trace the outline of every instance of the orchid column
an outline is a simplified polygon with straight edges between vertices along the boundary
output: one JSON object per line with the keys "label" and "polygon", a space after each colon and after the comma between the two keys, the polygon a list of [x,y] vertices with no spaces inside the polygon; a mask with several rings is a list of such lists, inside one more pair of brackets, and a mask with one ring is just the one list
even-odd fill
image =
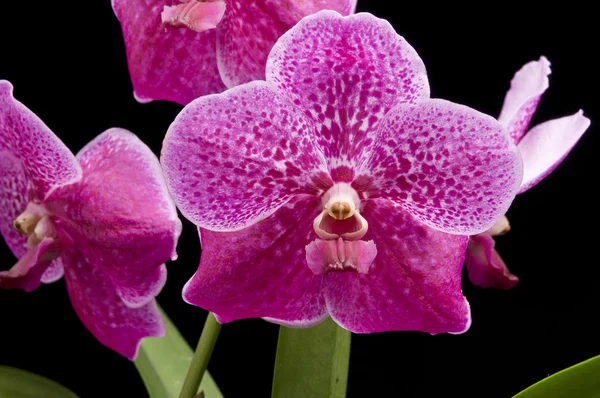
{"label": "orchid column", "polygon": [[467,107],[438,99],[429,99],[429,87],[424,65],[413,48],[384,21],[365,13],[344,18],[334,11],[323,11],[303,19],[277,41],[267,60],[266,81],[255,81],[218,94],[201,97],[186,106],[171,125],[164,142],[162,163],[169,190],[182,213],[199,227],[203,251],[198,271],[184,289],[184,300],[213,312],[221,323],[256,316],[291,328],[316,326],[328,317],[345,329],[359,334],[391,330],[418,330],[432,333],[465,332],[471,323],[469,306],[460,289],[461,271],[469,235],[485,231],[509,208],[522,179],[522,162],[515,145],[497,120]]}

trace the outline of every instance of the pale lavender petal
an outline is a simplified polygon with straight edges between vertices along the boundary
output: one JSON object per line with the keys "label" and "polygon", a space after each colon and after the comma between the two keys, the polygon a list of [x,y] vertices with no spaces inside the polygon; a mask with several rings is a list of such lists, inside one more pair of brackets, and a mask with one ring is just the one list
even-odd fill
{"label": "pale lavender petal", "polygon": [[187,105],[171,125],[164,140],[161,160],[169,189],[176,203],[184,216],[200,227],[220,231],[240,229],[268,216],[296,194],[320,194],[331,185],[321,153],[316,145],[314,125],[302,112],[274,91],[270,84],[256,81],[229,90],[222,94],[202,97]]}
{"label": "pale lavender petal", "polygon": [[519,279],[509,271],[506,265],[500,256],[494,248],[495,244],[494,238],[488,233],[483,233],[470,237],[465,258],[465,262],[470,281],[475,285],[484,288],[510,289],[518,283]]}
{"label": "pale lavender petal", "polygon": [[548,121],[532,128],[525,136],[517,146],[523,159],[523,177],[519,193],[527,190],[534,186],[549,174],[562,162],[590,125],[590,120],[583,115],[583,111],[581,110],[575,114],[565,117]]}
{"label": "pale lavender petal", "polygon": [[141,340],[146,337],[162,337],[165,332],[163,320],[153,300],[143,306],[136,308],[129,307],[124,303],[116,292],[109,276],[103,269],[91,265],[84,261],[85,256],[75,251],[68,251],[63,257],[65,264],[65,278],[69,295],[73,306],[78,316],[86,327],[101,343],[120,354],[132,360],[136,358]]}
{"label": "pale lavender petal", "polygon": [[315,276],[306,263],[305,246],[315,239],[311,221],[320,211],[318,198],[305,197],[301,200],[292,200],[269,217],[247,228],[234,232],[215,232],[201,229],[202,254],[198,270],[184,288],[183,295],[185,301],[215,313],[221,323],[245,318],[264,317],[271,321],[290,326],[310,326],[323,320],[326,315],[325,304],[321,292],[321,276]]}
{"label": "pale lavender petal", "polygon": [[41,200],[54,188],[77,181],[81,178],[81,170],[72,153],[36,115],[13,97],[13,87],[7,80],[0,80],[0,151],[7,151],[20,161],[28,183],[29,194],[36,199]]}
{"label": "pale lavender petal", "polygon": [[354,11],[356,0],[310,0],[306,1],[288,0],[258,0],[254,1],[228,0],[226,13],[224,18],[219,24],[217,30],[217,56],[219,69],[222,79],[229,88],[254,80],[264,80],[267,57],[278,38],[304,17],[324,9],[331,9],[346,15]]}
{"label": "pale lavender petal", "polygon": [[90,264],[100,267],[107,271],[118,292],[126,303],[133,307],[144,305],[159,293],[165,282],[166,276],[163,264],[176,255],[175,247],[182,228],[175,206],[168,193],[158,160],[148,147],[134,135],[126,130],[113,128],[99,135],[78,153],[77,158],[83,169],[83,180],[72,189],[58,190],[48,200],[47,206],[52,213],[66,222],[65,229],[76,238],[78,246]]}
{"label": "pale lavender petal", "polygon": [[398,330],[425,331],[433,334],[446,332],[459,333],[466,331],[470,325],[470,311],[469,306],[461,291],[461,274],[468,237],[447,234],[429,228],[415,219],[400,206],[384,199],[367,200],[362,214],[369,222],[370,227],[364,239],[373,240],[377,248],[377,255],[367,274],[351,272],[330,272],[324,276],[323,285],[328,310],[333,319],[343,327],[355,333],[368,333]]}
{"label": "pale lavender petal", "polygon": [[40,286],[42,275],[51,263],[43,259],[44,254],[52,248],[54,240],[50,238],[44,238],[35,248],[29,249],[9,271],[0,271],[0,287],[6,289],[22,289],[27,292],[31,292]]}
{"label": "pale lavender petal", "polygon": [[319,141],[324,151],[325,158],[331,160],[330,169],[334,180],[351,181],[354,171],[370,153],[374,132],[379,122],[392,107],[400,103],[415,103],[430,96],[425,67],[415,50],[401,37],[394,30],[388,22],[365,13],[344,17],[333,11],[323,11],[302,20],[276,43],[267,61],[267,80],[276,84],[280,91],[289,96],[294,103],[306,111],[316,121],[319,132]]}
{"label": "pale lavender petal", "polygon": [[366,192],[367,197],[379,197],[391,199],[400,203],[415,217],[429,226],[446,232],[469,235],[482,232],[493,226],[496,220],[504,215],[514,198],[522,177],[522,163],[517,148],[496,120],[470,108],[439,99],[423,100],[417,105],[402,104],[390,111],[381,125],[371,157],[353,183],[357,190]]}
{"label": "pale lavender petal", "polygon": [[199,33],[187,28],[166,27],[162,24],[161,13],[165,6],[171,6],[177,2],[164,0],[154,0],[150,3],[146,0],[112,0],[112,7],[121,24],[127,55],[128,65],[136,99],[141,102],[147,102],[153,100],[170,100],[184,105],[202,95],[223,91],[225,88],[219,75],[216,59],[216,34],[215,29]]}
{"label": "pale lavender petal", "polygon": [[41,282],[47,284],[55,282],[62,278],[64,274],[64,270],[63,263],[61,258],[56,258],[58,259],[53,260],[49,267],[44,271],[41,278]]}
{"label": "pale lavender petal", "polygon": [[539,60],[530,62],[523,66],[514,76],[511,82],[511,87],[505,98],[502,110],[498,119],[501,124],[506,127],[507,131],[516,144],[519,142],[527,130],[532,117],[536,110],[542,95],[549,86],[548,76],[551,72],[549,60],[542,56]]}

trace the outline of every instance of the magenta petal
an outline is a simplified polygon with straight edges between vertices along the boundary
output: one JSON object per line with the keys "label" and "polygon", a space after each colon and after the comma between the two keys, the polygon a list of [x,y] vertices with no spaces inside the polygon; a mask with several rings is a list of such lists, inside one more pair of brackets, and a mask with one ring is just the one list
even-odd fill
{"label": "magenta petal", "polygon": [[484,233],[472,236],[469,239],[465,261],[470,281],[475,285],[484,288],[510,289],[518,283],[518,278],[510,272],[502,259],[494,248],[495,244],[494,238],[488,233]]}
{"label": "magenta petal", "polygon": [[128,65],[136,99],[141,102],[147,102],[153,100],[170,100],[184,105],[202,95],[223,91],[225,88],[219,75],[216,59],[216,36],[215,29],[199,33],[187,28],[164,27],[161,20],[161,13],[165,6],[176,4],[172,1],[158,0],[149,5],[147,0],[112,0],[113,9],[121,24],[127,55]]}
{"label": "magenta petal", "polygon": [[256,81],[229,90],[222,94],[199,98],[184,108],[171,125],[164,140],[161,160],[170,192],[183,215],[200,227],[215,230],[234,230],[242,228],[270,215],[294,195],[321,193],[331,185],[321,154],[315,143],[315,132],[313,124],[303,113],[274,91],[269,83]]}
{"label": "magenta petal", "polygon": [[397,330],[408,330],[429,332],[433,334],[446,332],[459,333],[466,331],[470,325],[470,311],[469,306],[461,291],[461,274],[468,237],[447,234],[429,228],[415,219],[400,206],[390,201],[380,199],[367,201],[362,214],[369,222],[370,227],[364,239],[372,239],[377,247],[377,255],[367,274],[351,272],[330,272],[324,276],[323,285],[328,309],[333,319],[343,327],[355,333],[367,333]]}
{"label": "magenta petal", "polygon": [[353,167],[361,162],[369,153],[374,131],[378,123],[393,106],[400,103],[415,103],[429,96],[429,87],[424,64],[415,51],[402,37],[397,34],[388,22],[365,13],[344,17],[333,11],[322,11],[302,20],[276,43],[267,61],[267,81],[275,83],[280,91],[287,94],[298,106],[310,112],[320,131],[319,139],[326,158],[332,160],[332,167],[343,165]]}
{"label": "magenta petal", "polygon": [[198,270],[184,288],[183,295],[185,301],[215,313],[221,323],[245,318],[264,317],[271,321],[285,325],[299,327],[317,324],[326,317],[325,303],[321,293],[321,276],[314,275],[306,264],[305,246],[317,237],[312,230],[312,221],[320,211],[318,198],[306,198],[289,202],[269,217],[251,226],[235,232],[215,232],[201,229],[202,254]]}
{"label": "magenta petal", "polygon": [[92,266],[84,261],[84,257],[75,251],[70,251],[63,256],[65,263],[65,278],[69,295],[74,309],[85,326],[101,343],[120,354],[132,360],[136,358],[138,349],[142,339],[146,337],[162,337],[165,332],[163,320],[154,300],[138,308],[131,308],[126,305],[117,294],[108,275],[104,270]]}
{"label": "magenta petal", "polygon": [[439,99],[423,100],[419,105],[400,105],[389,112],[380,127],[371,157],[363,168],[364,172],[356,178],[354,185],[361,190],[367,190],[369,197],[381,197],[391,199],[400,203],[419,220],[432,227],[449,233],[470,234],[482,232],[493,226],[496,220],[504,215],[513,200],[520,183],[522,174],[522,164],[517,148],[496,120],[470,108]]}
{"label": "magenta petal", "polygon": [[225,17],[219,24],[217,28],[217,49],[218,65],[223,81],[229,88],[254,80],[264,80],[267,57],[277,39],[304,17],[324,9],[332,9],[346,15],[352,12],[356,5],[356,0],[311,0],[307,1],[287,0],[257,0],[248,2],[236,1],[228,1]]}
{"label": "magenta petal", "polygon": [[54,242],[52,238],[44,238],[35,248],[28,250],[10,270],[0,272],[0,287],[7,289],[22,289],[27,292],[33,291],[40,285],[42,275],[51,262],[43,261],[42,256],[50,249]]}
{"label": "magenta petal", "polygon": [[523,159],[523,179],[519,193],[527,190],[535,185],[549,174],[562,162],[590,125],[590,120],[584,116],[582,110],[572,115],[565,117],[548,121],[532,128],[525,136],[518,145],[519,150]]}
{"label": "magenta petal", "polygon": [[10,249],[17,258],[21,257],[28,251],[27,242],[27,237],[17,232],[13,226],[13,221],[26,209],[28,201],[28,183],[25,172],[21,162],[15,157],[8,152],[0,150],[0,210],[0,231]]}
{"label": "magenta petal", "polygon": [[519,142],[527,130],[532,117],[539,103],[541,96],[549,86],[548,75],[551,73],[549,60],[542,56],[539,60],[530,62],[523,66],[514,76],[511,82],[511,87],[505,98],[502,110],[498,120],[504,126],[515,143]]}
{"label": "magenta petal", "polygon": [[46,194],[56,187],[77,181],[81,178],[81,170],[72,153],[36,115],[12,96],[13,87],[8,81],[0,80],[0,151],[7,151],[20,161],[30,186],[31,194],[35,199],[42,200]]}
{"label": "magenta petal", "polygon": [[126,130],[113,128],[101,134],[80,151],[77,156],[83,170],[83,180],[72,189],[59,190],[47,200],[52,213],[68,224],[63,227],[76,238],[79,248],[91,264],[105,269],[125,302],[132,307],[142,306],[158,294],[164,285],[166,276],[163,264],[175,256],[176,244],[181,231],[181,223],[177,216],[175,206],[167,191],[158,160],[148,147],[134,135]]}

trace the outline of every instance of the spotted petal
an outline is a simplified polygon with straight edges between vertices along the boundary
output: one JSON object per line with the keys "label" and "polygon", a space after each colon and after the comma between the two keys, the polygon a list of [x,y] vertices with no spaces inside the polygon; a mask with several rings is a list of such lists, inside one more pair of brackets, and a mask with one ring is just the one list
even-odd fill
{"label": "spotted petal", "polygon": [[153,300],[138,308],[130,308],[121,299],[115,290],[109,276],[103,269],[95,267],[85,261],[85,256],[73,250],[68,252],[63,256],[65,263],[65,278],[69,295],[73,306],[78,316],[86,327],[101,343],[120,354],[132,360],[136,358],[141,340],[146,337],[161,337],[165,333],[163,320]]}
{"label": "spotted petal", "polygon": [[54,188],[77,181],[81,178],[81,170],[72,153],[36,115],[13,97],[13,87],[8,81],[0,80],[0,151],[7,151],[20,161],[28,183],[29,193],[33,198],[41,200]]}
{"label": "spotted petal", "polygon": [[532,128],[517,146],[523,158],[523,179],[519,192],[523,192],[534,186],[549,174],[562,162],[590,125],[590,120],[584,116],[582,110],[572,115],[565,117],[548,121]]}
{"label": "spotted petal", "polygon": [[112,0],[112,7],[121,24],[127,55],[128,65],[136,99],[141,102],[148,102],[154,100],[169,100],[185,105],[197,97],[207,94],[223,91],[225,88],[219,75],[216,59],[216,33],[214,29],[199,33],[187,28],[163,26],[160,15],[164,7],[173,5],[174,1],[158,0]]}
{"label": "spotted petal", "polygon": [[531,119],[536,110],[542,95],[549,86],[548,75],[551,73],[549,60],[542,56],[539,60],[530,62],[523,66],[514,76],[511,82],[511,87],[505,98],[502,110],[498,119],[501,124],[506,127],[507,131],[516,144],[519,142],[528,129]]}
{"label": "spotted petal", "polygon": [[0,151],[0,210],[0,231],[10,249],[17,258],[22,257],[27,251],[27,237],[17,232],[13,226],[13,221],[26,209],[28,201],[28,183],[22,163],[16,157],[5,151]]}
{"label": "spotted petal", "polygon": [[223,94],[201,97],[185,107],[169,128],[163,145],[162,164],[171,194],[184,216],[202,228],[224,231],[238,230],[270,215],[296,194],[318,194],[331,185],[322,156],[316,145],[314,125],[303,113],[274,91],[270,84],[257,81],[228,90]]}
{"label": "spotted petal", "polygon": [[114,283],[118,293],[127,304],[133,307],[144,305],[159,293],[166,280],[165,262],[175,256],[175,248],[181,229],[181,223],[177,216],[175,206],[168,194],[158,160],[151,150],[134,135],[126,130],[116,128],[108,130],[93,140],[78,153],[77,157],[83,169],[83,180],[72,189],[58,191],[49,199],[48,204],[52,212],[66,222],[69,233],[77,237],[78,246],[90,265],[103,268]]}
{"label": "spotted petal", "polygon": [[306,1],[288,0],[260,0],[252,1],[228,0],[225,18],[219,23],[217,31],[217,53],[219,69],[224,82],[229,88],[254,80],[264,80],[267,56],[278,38],[304,17],[324,9],[332,9],[346,15],[354,11],[356,0],[310,0]]}
{"label": "spotted petal", "polygon": [[432,229],[422,224],[405,211],[402,207],[390,201],[379,199],[367,201],[362,214],[369,222],[370,227],[364,239],[373,240],[377,248],[377,255],[367,274],[348,272],[331,272],[325,275],[323,285],[328,311],[335,321],[345,328],[355,333],[367,333],[397,330],[425,331],[433,334],[446,332],[459,333],[466,331],[470,325],[470,313],[469,306],[461,291],[461,273],[468,237],[447,234]]}
{"label": "spotted petal", "polygon": [[[388,22],[368,14],[360,14],[344,17],[333,11],[321,11],[302,20],[282,37],[273,48],[267,63],[267,81],[272,82],[297,105],[308,112],[316,122],[319,130],[319,139],[326,158],[331,160],[330,166],[334,180],[350,180],[354,169],[368,156],[373,133],[382,117],[395,105],[401,103],[415,103],[429,96],[429,88],[424,64],[411,46],[397,34]],[[337,170],[350,168],[350,175],[338,176]]]}
{"label": "spotted petal", "polygon": [[326,317],[325,303],[321,294],[321,276],[315,276],[306,263],[305,246],[316,238],[310,221],[319,213],[320,199],[308,197],[290,202],[269,217],[247,228],[234,232],[217,232],[201,229],[202,255],[198,270],[185,287],[183,296],[186,301],[215,313],[221,323],[245,318],[264,317],[273,322],[296,327],[314,325]]}
{"label": "spotted petal", "polygon": [[401,104],[389,112],[380,127],[371,158],[353,184],[359,191],[366,191],[366,196],[387,198],[396,201],[419,220],[432,227],[446,232],[469,235],[485,231],[493,225],[496,220],[503,216],[514,198],[522,177],[522,163],[516,147],[495,119],[467,107],[439,99],[423,100],[419,105]]}

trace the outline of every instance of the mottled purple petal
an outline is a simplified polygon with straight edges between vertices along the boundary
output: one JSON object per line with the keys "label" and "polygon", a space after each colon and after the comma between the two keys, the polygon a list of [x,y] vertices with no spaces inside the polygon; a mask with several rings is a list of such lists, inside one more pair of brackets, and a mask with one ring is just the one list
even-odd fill
{"label": "mottled purple petal", "polygon": [[214,230],[229,231],[242,228],[270,215],[293,196],[300,194],[319,194],[331,185],[322,156],[315,143],[314,124],[285,98],[276,93],[269,83],[257,81],[228,90],[223,94],[201,97],[185,107],[170,126],[164,141],[161,160],[170,192],[183,215],[200,227]]}
{"label": "mottled purple petal", "polygon": [[199,33],[187,28],[166,27],[162,25],[161,14],[164,7],[178,4],[174,1],[160,0],[112,0],[113,9],[121,24],[127,55],[128,65],[136,99],[140,102],[147,102],[153,100],[170,100],[184,105],[202,95],[223,91],[225,88],[219,75],[216,59],[216,31],[212,30]]}
{"label": "mottled purple petal", "polygon": [[532,128],[525,136],[517,146],[523,159],[523,178],[519,192],[523,192],[534,186],[549,174],[562,162],[590,125],[590,120],[582,114],[581,110],[575,114],[565,117],[548,121]]}
{"label": "mottled purple petal", "polygon": [[506,127],[507,131],[516,144],[519,142],[527,130],[532,117],[536,110],[542,94],[545,92],[549,85],[548,76],[551,73],[549,60],[542,56],[539,60],[530,62],[523,66],[514,76],[511,82],[511,87],[505,98],[502,110],[498,119],[502,125]]}
{"label": "mottled purple petal", "polygon": [[148,147],[134,135],[126,130],[113,128],[108,130],[93,140],[78,153],[77,157],[83,169],[83,180],[72,189],[57,192],[49,199],[47,207],[67,224],[64,228],[76,237],[78,246],[90,264],[104,268],[112,280],[118,292],[126,303],[133,307],[144,305],[159,293],[166,279],[163,263],[175,256],[175,248],[181,229],[175,206],[168,193],[158,160]]}
{"label": "mottled purple petal", "polygon": [[[331,160],[330,166],[334,180],[351,180],[354,170],[369,154],[374,132],[379,122],[394,105],[401,103],[415,103],[429,96],[429,88],[424,64],[411,46],[397,34],[388,22],[368,14],[360,14],[344,17],[333,11],[323,11],[304,19],[282,37],[273,48],[267,63],[267,80],[276,84],[278,88],[315,120],[320,131],[319,140],[326,158]],[[342,169],[346,172],[339,176]]]}
{"label": "mottled purple petal", "polygon": [[520,183],[522,174],[522,164],[517,148],[496,120],[470,108],[439,99],[423,100],[419,105],[401,104],[389,112],[379,129],[372,155],[353,184],[358,191],[366,191],[367,197],[379,197],[391,199],[400,203],[419,220],[432,227],[447,232],[467,235],[482,232],[493,226],[495,221],[504,215],[513,200]]}
{"label": "mottled purple petal", "polygon": [[69,251],[63,257],[65,264],[65,278],[69,295],[73,306],[78,316],[86,327],[101,343],[120,354],[132,360],[136,358],[141,340],[146,337],[162,337],[165,332],[163,320],[153,300],[138,308],[130,308],[124,303],[116,292],[109,276],[103,269],[93,266],[84,261],[84,255],[74,251]]}
{"label": "mottled purple petal", "polygon": [[13,87],[8,81],[0,80],[0,151],[5,151],[10,153],[21,162],[29,187],[31,196],[39,200],[43,199],[53,188],[79,180],[81,176],[81,170],[72,153],[36,115],[13,97]]}
{"label": "mottled purple petal", "polygon": [[13,226],[13,221],[26,209],[28,201],[28,183],[22,163],[15,157],[8,152],[4,151],[0,151],[0,210],[0,231],[10,249],[17,258],[22,257],[27,251],[27,237],[17,232]]}
{"label": "mottled purple petal", "polygon": [[494,238],[488,233],[483,233],[470,237],[465,258],[465,262],[470,281],[475,285],[484,288],[510,289],[518,283],[519,279],[509,271],[503,260],[494,248],[495,244]]}
{"label": "mottled purple petal", "polygon": [[0,287],[6,289],[22,289],[27,292],[31,292],[40,286],[42,275],[51,263],[48,261],[44,261],[43,256],[52,246],[54,242],[52,238],[45,238],[34,248],[27,251],[11,269],[7,271],[0,271]]}
{"label": "mottled purple petal", "polygon": [[288,0],[260,0],[252,1],[228,0],[226,14],[217,29],[217,56],[219,69],[222,79],[229,88],[254,80],[264,80],[267,57],[278,38],[304,17],[324,9],[333,9],[345,15],[352,13],[356,5],[356,0],[310,0],[306,1]]}
{"label": "mottled purple petal", "polygon": [[198,270],[184,288],[183,295],[185,301],[213,312],[221,323],[245,318],[264,317],[271,321],[290,326],[310,326],[323,320],[326,315],[325,305],[321,292],[321,276],[315,276],[306,263],[305,246],[315,239],[311,221],[320,211],[318,198],[305,197],[301,200],[290,201],[271,216],[247,228],[234,232],[215,232],[201,229],[202,254]]}
{"label": "mottled purple petal", "polygon": [[372,239],[377,247],[377,255],[367,274],[351,272],[331,272],[325,275],[323,284],[327,307],[333,319],[343,327],[355,333],[367,333],[396,330],[408,330],[429,332],[433,334],[446,332],[459,333],[466,331],[470,325],[470,311],[469,306],[461,291],[461,274],[468,237],[447,234],[429,228],[415,219],[400,206],[390,201],[380,199],[367,201],[362,215],[369,220],[370,227],[364,239]]}

